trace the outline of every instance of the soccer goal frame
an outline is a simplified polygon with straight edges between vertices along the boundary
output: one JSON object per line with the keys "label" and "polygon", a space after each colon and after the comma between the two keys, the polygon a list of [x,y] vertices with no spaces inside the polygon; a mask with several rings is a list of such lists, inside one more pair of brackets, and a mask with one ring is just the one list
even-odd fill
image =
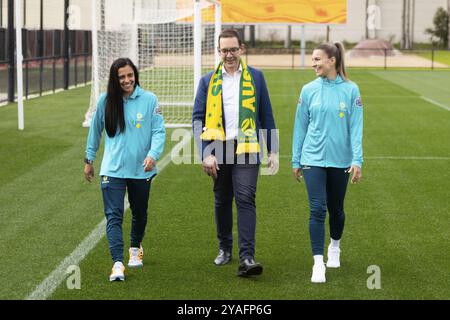
{"label": "soccer goal frame", "polygon": [[[106,90],[107,74],[106,69],[112,61],[121,56],[127,56],[136,63],[139,69],[141,86],[157,95],[166,123],[166,127],[190,127],[192,109],[198,84],[205,69],[211,69],[220,62],[217,50],[218,37],[221,31],[221,1],[205,0],[166,0],[164,4],[172,2],[173,6],[167,10],[158,8],[154,9],[156,0],[121,0],[132,7],[132,19],[122,26],[108,25],[107,2],[112,0],[92,0],[92,83],[90,104],[83,122],[83,127],[89,127],[99,95]],[[105,46],[110,45],[103,38],[114,38],[114,32],[127,34],[121,48],[116,48],[116,56],[105,56]],[[213,11],[215,16],[208,16],[208,21],[203,21],[201,15],[205,16],[205,10]],[[164,42],[160,49],[148,48],[158,42]],[[168,42],[178,47],[173,50],[166,47]],[[172,86],[173,95],[163,86]],[[183,2],[185,8],[179,9],[179,2]],[[167,21],[161,16],[168,15]],[[153,57],[143,56],[147,53]],[[172,32],[174,39],[170,39]],[[171,79],[164,80],[165,76]]]}

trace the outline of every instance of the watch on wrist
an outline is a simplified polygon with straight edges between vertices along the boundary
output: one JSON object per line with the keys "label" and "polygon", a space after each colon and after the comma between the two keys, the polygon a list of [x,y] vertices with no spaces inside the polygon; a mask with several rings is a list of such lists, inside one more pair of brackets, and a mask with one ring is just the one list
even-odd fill
{"label": "watch on wrist", "polygon": [[84,163],[86,164],[88,164],[92,165],[94,161],[92,160],[90,160],[86,158],[84,158]]}

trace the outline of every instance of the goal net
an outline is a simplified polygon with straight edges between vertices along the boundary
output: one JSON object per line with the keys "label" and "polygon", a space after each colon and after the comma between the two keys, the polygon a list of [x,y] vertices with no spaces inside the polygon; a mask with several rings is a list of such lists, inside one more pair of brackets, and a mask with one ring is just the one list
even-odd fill
{"label": "goal net", "polygon": [[195,89],[202,73],[213,69],[216,62],[216,38],[220,32],[220,24],[214,23],[217,16],[216,11],[220,11],[218,1],[190,0],[96,0],[92,2],[93,18],[92,38],[93,44],[92,88],[89,108],[82,126],[89,127],[99,94],[106,91],[110,67],[113,61],[120,57],[128,57],[137,65],[139,72],[139,79],[141,87],[156,94],[167,126],[190,126]]}

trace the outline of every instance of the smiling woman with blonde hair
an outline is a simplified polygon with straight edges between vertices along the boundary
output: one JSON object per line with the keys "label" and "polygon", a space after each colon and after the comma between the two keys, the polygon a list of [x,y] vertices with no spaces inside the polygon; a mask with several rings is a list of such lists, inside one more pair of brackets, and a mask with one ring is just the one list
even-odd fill
{"label": "smiling woman with blonde hair", "polygon": [[[340,268],[340,241],[343,233],[345,217],[344,208],[344,200],[349,176],[352,172],[351,183],[357,183],[361,178],[361,169],[363,160],[362,143],[363,121],[363,109],[359,89],[357,85],[349,80],[345,68],[344,60],[345,54],[344,47],[340,42],[323,44],[314,49],[312,56],[312,66],[318,78],[303,87],[298,102],[293,135],[292,158],[293,173],[296,179],[300,181],[304,178],[309,198],[310,214],[309,227],[314,264],[311,280],[314,284],[325,282],[326,267],[333,268]],[[328,260],[325,268],[323,256],[325,237],[325,221],[327,208],[329,213],[330,235],[331,239],[327,254]]]}

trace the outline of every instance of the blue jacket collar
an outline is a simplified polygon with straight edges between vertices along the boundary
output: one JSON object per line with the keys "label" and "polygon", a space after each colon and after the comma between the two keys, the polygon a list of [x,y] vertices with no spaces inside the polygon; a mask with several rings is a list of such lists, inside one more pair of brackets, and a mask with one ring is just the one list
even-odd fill
{"label": "blue jacket collar", "polygon": [[320,77],[321,82],[326,85],[334,85],[339,84],[343,82],[345,82],[344,81],[339,74],[338,74],[336,78],[333,80],[326,78]]}
{"label": "blue jacket collar", "polygon": [[134,99],[138,97],[138,96],[143,95],[141,94],[145,91],[138,85],[137,84],[132,94],[126,99],[123,100]]}

